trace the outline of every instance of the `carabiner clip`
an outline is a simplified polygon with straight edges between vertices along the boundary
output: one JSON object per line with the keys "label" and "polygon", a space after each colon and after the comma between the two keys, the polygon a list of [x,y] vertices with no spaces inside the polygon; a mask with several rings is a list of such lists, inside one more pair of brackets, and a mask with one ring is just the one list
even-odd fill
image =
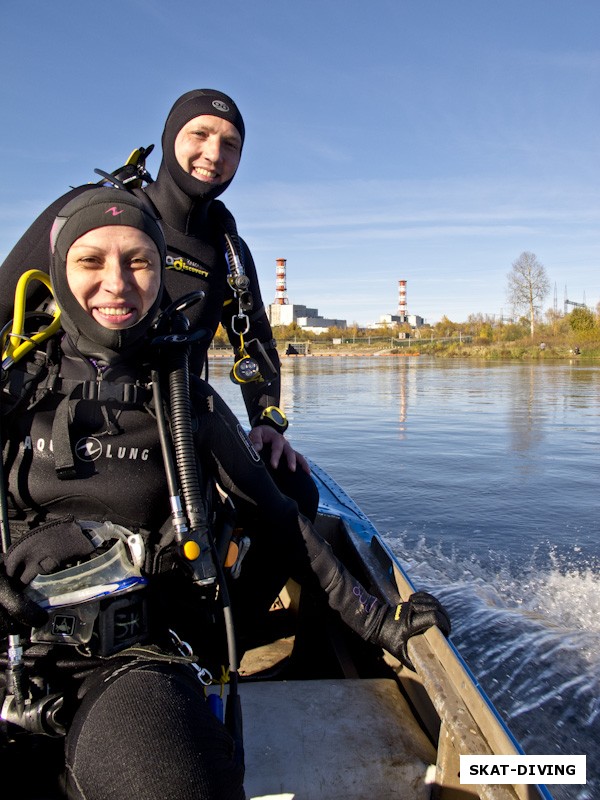
{"label": "carabiner clip", "polygon": [[[182,640],[173,629],[168,629],[173,643],[177,649],[183,656],[191,659],[195,658],[192,648],[188,642]],[[209,686],[214,682],[214,678],[208,669],[204,667],[200,667],[197,663],[191,661],[190,665],[196,673],[197,679],[205,686]]]}
{"label": "carabiner clip", "polygon": [[[241,337],[246,334],[249,330],[250,324],[249,319],[247,315],[242,313],[237,313],[239,314],[233,316],[231,321],[232,331],[237,335]],[[236,329],[235,320],[245,320],[245,325],[243,330],[239,331]],[[242,341],[241,347],[243,347],[243,343]]]}

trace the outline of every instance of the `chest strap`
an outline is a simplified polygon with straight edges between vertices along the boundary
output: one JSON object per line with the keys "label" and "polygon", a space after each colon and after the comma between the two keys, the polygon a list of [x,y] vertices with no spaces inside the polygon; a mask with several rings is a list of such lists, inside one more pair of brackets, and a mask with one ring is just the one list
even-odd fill
{"label": "chest strap", "polygon": [[[52,427],[53,450],[57,477],[62,480],[68,480],[76,478],[75,462],[69,434],[69,424],[71,420],[71,408],[75,414],[76,405],[82,400],[99,402],[103,405],[110,402],[130,406],[143,408],[151,399],[152,393],[148,387],[135,383],[117,383],[109,381],[77,381],[72,379],[56,378],[52,390],[67,392],[56,409]],[[105,414],[109,434],[114,435],[120,432],[118,426],[111,422]]]}
{"label": "chest strap", "polygon": [[150,400],[152,395],[151,390],[145,385],[137,383],[119,383],[105,380],[95,381],[83,381],[56,377],[52,383],[51,389],[53,392],[65,394],[71,399],[96,401],[105,402],[111,400],[128,405],[142,405]]}

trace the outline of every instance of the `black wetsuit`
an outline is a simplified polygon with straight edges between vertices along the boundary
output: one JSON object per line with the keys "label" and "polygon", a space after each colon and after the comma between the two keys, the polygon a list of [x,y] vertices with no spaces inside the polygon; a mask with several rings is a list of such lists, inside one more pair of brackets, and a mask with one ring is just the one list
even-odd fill
{"label": "black wetsuit", "polygon": [[[2,374],[3,467],[7,482],[5,498],[13,543],[0,562],[0,635],[4,637],[20,622],[33,706],[20,705],[14,671],[0,674],[9,690],[6,708],[13,725],[32,731],[36,704],[63,697],[61,715],[66,731],[63,754],[70,799],[75,800],[126,800],[138,796],[150,800],[242,800],[242,769],[232,737],[205,703],[203,689],[171,631],[188,640],[203,660],[225,664],[212,596],[190,579],[190,564],[179,553],[170,497],[181,495],[192,526],[198,530],[203,508],[216,494],[211,483],[216,480],[234,502],[240,525],[251,534],[255,562],[245,560],[233,612],[243,627],[253,621],[248,607],[266,611],[288,575],[325,593],[329,606],[361,637],[403,655],[412,605],[404,603],[400,614],[368,593],[346,570],[291,499],[279,491],[237,419],[207,383],[189,375],[180,338],[181,321],[175,314],[169,326],[160,313],[161,287],[145,293],[149,309],[126,326],[101,324],[71,291],[69,251],[86,232],[118,226],[133,227],[150,237],[160,258],[148,258],[145,267],[161,277],[167,246],[151,204],[121,190],[101,188],[79,197],[62,210],[52,227],[50,273],[64,331],[19,360]],[[37,575],[54,573],[74,564],[94,576],[95,599],[77,594],[82,588],[69,572],[68,604],[50,604],[47,621],[27,593]],[[169,423],[174,438],[173,468],[164,469],[163,443],[169,440]],[[428,611],[411,632],[420,632],[437,619]],[[99,554],[113,565],[110,574],[99,573]],[[6,665],[13,650],[4,641],[0,654]],[[119,547],[131,549],[131,558],[114,559]],[[0,736],[0,772],[8,772]],[[166,477],[178,474],[180,485],[169,485]],[[92,268],[107,266],[101,257]],[[214,520],[210,508],[204,519]]]}
{"label": "black wetsuit", "polygon": [[[18,540],[28,529],[72,513],[77,519],[108,520],[144,534],[149,552],[159,551],[169,506],[157,428],[148,391],[148,366],[140,355],[126,363],[115,361],[101,373],[63,337],[58,368],[24,404],[9,414],[5,432],[4,457],[12,532]],[[215,732],[218,755],[199,765],[199,782],[209,782],[213,797],[240,797],[239,769],[233,765],[231,742],[205,710],[200,689],[182,671],[148,657],[124,660],[117,659],[100,673],[105,676],[119,664],[124,671],[106,680],[88,676],[78,693],[86,698],[79,711],[72,683],[52,673],[60,688],[70,687],[67,705],[74,713],[66,743],[67,763],[82,792],[73,797],[85,797],[86,786],[101,786],[106,793],[92,796],[130,797],[136,794],[158,800],[165,786],[150,767],[154,760],[170,761],[160,749],[171,736],[186,752],[195,750],[194,736],[206,736],[206,725]],[[301,583],[317,581],[346,622],[367,640],[375,640],[390,610],[366,593],[333,556],[329,547],[299,513],[296,504],[278,490],[234,415],[207,383],[194,378],[192,388],[196,449],[204,475],[213,475],[233,499],[245,519],[253,518],[256,532],[251,549],[264,569],[263,574],[252,573],[252,559],[241,573],[245,581],[237,595],[245,601],[240,613],[242,626],[250,620],[248,605],[266,611],[286,577],[293,574]],[[198,623],[191,581],[171,563],[167,575],[154,556],[147,558],[148,578],[150,642],[165,647],[165,629],[173,626],[185,639]],[[114,794],[114,777],[97,766],[109,763],[111,749],[129,746],[143,751],[152,786],[133,767],[121,794]],[[65,450],[56,421],[65,402],[69,404],[67,440],[74,468],[68,480],[57,475]],[[92,387],[104,385],[116,397],[112,383],[138,387],[136,393],[124,389],[123,399],[97,400],[80,399],[95,395]],[[23,363],[13,368],[9,388],[22,386]],[[203,721],[190,728],[186,716],[196,707]],[[159,711],[160,703],[176,704],[173,716]],[[130,716],[114,716],[124,703]],[[73,387],[86,381],[83,392]],[[152,692],[156,701],[147,709]],[[195,796],[190,790],[182,798]]]}
{"label": "black wetsuit", "polygon": [[[168,517],[168,496],[156,424],[152,417],[149,369],[146,363],[114,363],[101,371],[78,353],[68,338],[63,336],[60,349],[60,369],[50,378],[44,378],[31,409],[20,408],[10,414],[10,429],[5,434],[5,469],[9,478],[12,519],[26,519],[29,525],[43,523],[46,518],[72,514],[81,518],[105,518],[128,527],[157,530]],[[297,516],[296,503],[281,495],[267,475],[265,465],[250,444],[241,425],[223,401],[205,381],[192,377],[192,397],[196,415],[194,424],[197,452],[206,472],[216,475],[226,490],[256,512],[263,523],[272,516],[281,519],[282,514]],[[129,399],[113,398],[105,401],[81,399],[81,395],[90,396],[90,389],[76,390],[79,385],[104,387],[103,391],[113,393],[112,384],[135,386],[138,392]],[[62,480],[57,474],[67,434],[69,438],[67,449],[72,452],[75,475]],[[57,410],[70,392],[67,429],[59,427]],[[13,370],[14,377],[20,373],[20,362]]]}

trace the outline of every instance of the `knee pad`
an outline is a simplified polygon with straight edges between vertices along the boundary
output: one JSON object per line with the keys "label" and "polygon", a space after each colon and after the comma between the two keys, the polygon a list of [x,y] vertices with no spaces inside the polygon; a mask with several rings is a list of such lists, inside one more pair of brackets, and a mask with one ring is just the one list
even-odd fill
{"label": "knee pad", "polygon": [[243,800],[243,768],[236,762],[233,741],[228,731],[211,712],[204,697],[202,685],[183,667],[159,664],[126,666],[97,683],[86,695],[73,720],[65,745],[68,796],[74,800],[126,800],[138,796],[148,800],[163,800],[167,796],[188,800]]}

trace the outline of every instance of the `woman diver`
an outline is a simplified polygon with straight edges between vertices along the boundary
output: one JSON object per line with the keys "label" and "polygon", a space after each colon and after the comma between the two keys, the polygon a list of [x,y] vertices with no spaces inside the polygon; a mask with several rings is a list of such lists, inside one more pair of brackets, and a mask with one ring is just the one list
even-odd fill
{"label": "woman diver", "polygon": [[[202,600],[214,575],[194,570],[204,557],[202,537],[187,537],[169,480],[169,467],[190,455],[185,449],[170,463],[164,433],[182,415],[189,425],[193,444],[191,483],[205,475],[217,481],[244,515],[251,512],[257,522],[254,545],[279,574],[273,585],[257,593],[257,603],[271,602],[285,575],[321,586],[331,607],[363,638],[389,650],[409,666],[406,640],[436,624],[447,634],[451,628],[445,611],[431,595],[416,592],[399,613],[365,591],[343,566],[290,498],[280,493],[234,415],[207,383],[195,378],[177,395],[179,355],[173,356],[172,343],[186,340],[186,327],[177,328],[178,308],[160,312],[166,243],[157,217],[147,201],[126,191],[102,187],[82,194],[63,207],[52,227],[50,276],[64,331],[6,370],[3,393],[4,501],[11,541],[0,568],[0,636],[8,637],[2,717],[8,734],[0,752],[6,774],[23,739],[44,740],[38,750],[57,765],[59,795],[80,800],[123,800],[138,796],[148,800],[243,799],[243,765],[238,741],[211,710],[193,658],[180,639],[203,619]],[[47,793],[52,776],[29,768],[22,777],[38,778]]]}

